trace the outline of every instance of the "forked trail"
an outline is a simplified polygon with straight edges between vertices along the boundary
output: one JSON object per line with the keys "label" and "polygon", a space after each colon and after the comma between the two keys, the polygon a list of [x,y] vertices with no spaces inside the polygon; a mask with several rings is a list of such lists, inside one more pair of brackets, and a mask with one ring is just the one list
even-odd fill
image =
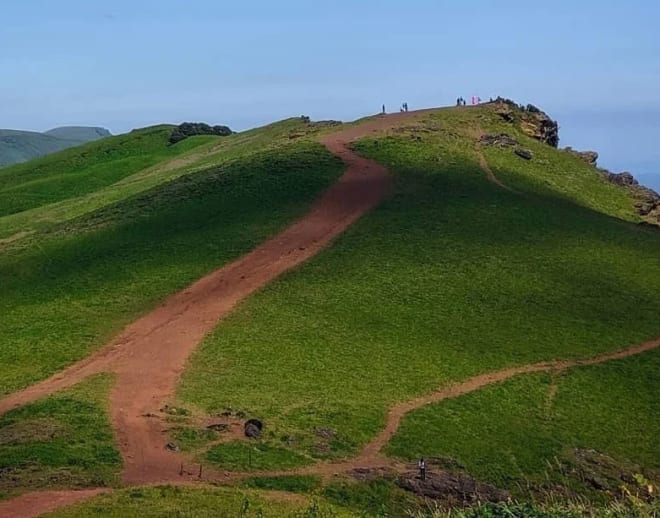
{"label": "forked trail", "polygon": [[377,118],[357,126],[353,126],[323,138],[323,144],[346,163],[347,169],[338,182],[318,199],[308,214],[274,237],[251,252],[226,266],[204,277],[186,289],[169,298],[159,307],[127,327],[107,346],[95,354],[42,382],[0,400],[0,414],[76,384],[92,374],[109,371],[116,375],[116,382],[111,394],[110,407],[112,423],[124,461],[124,481],[130,483],[146,483],[169,479],[179,462],[165,449],[166,437],[161,428],[160,419],[154,419],[164,404],[172,399],[177,381],[188,358],[206,334],[242,300],[284,272],[300,264],[319,252],[356,220],[380,201],[389,190],[391,179],[385,167],[355,154],[346,145],[349,141],[399,123],[405,117],[415,117],[413,113]]}
{"label": "forked trail", "polygon": [[[125,328],[119,336],[99,352],[50,378],[0,401],[0,414],[76,384],[92,374],[111,371],[117,377],[110,398],[111,422],[124,460],[123,482],[131,485],[189,483],[191,477],[179,475],[180,462],[186,458],[166,450],[167,435],[162,429],[161,408],[173,398],[176,384],[188,358],[202,340],[239,302],[283,273],[315,255],[385,196],[390,188],[391,178],[385,167],[352,152],[346,144],[350,141],[404,122],[426,112],[412,112],[381,117],[344,129],[321,139],[326,148],[345,162],[347,168],[341,179],[318,199],[308,214],[279,234],[246,255],[201,279],[183,291],[171,297],[156,309]],[[521,374],[570,368],[575,366],[595,364],[640,353],[660,346],[660,339],[617,352],[605,354],[586,361],[540,363],[508,369],[478,376],[423,397],[395,405],[389,411],[384,429],[354,458],[343,462],[325,463],[281,473],[304,473],[324,475],[346,472],[359,467],[396,466],[395,462],[381,456],[381,449],[393,436],[407,413],[427,404],[458,396]],[[98,494],[101,490],[34,493],[0,504],[0,516],[33,516]],[[208,472],[204,480],[224,481],[249,476],[243,472],[230,475]]]}

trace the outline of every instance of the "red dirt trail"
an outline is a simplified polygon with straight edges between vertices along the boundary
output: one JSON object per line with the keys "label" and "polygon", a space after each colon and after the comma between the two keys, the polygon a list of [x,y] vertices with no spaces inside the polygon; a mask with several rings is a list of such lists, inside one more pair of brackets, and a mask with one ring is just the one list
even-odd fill
{"label": "red dirt trail", "polygon": [[372,460],[379,455],[383,447],[387,444],[397,431],[403,418],[409,413],[426,405],[457,397],[480,389],[486,386],[505,381],[518,375],[552,371],[563,371],[571,368],[601,364],[610,361],[630,357],[660,347],[660,339],[656,339],[621,350],[608,353],[584,360],[546,362],[508,368],[503,370],[476,376],[460,383],[443,388],[431,394],[400,403],[390,408],[387,418],[385,427],[363,450],[359,457],[366,460]]}
{"label": "red dirt trail", "polygon": [[[97,353],[50,378],[0,401],[0,414],[76,384],[90,375],[101,372],[113,372],[117,377],[110,398],[110,408],[112,423],[124,461],[123,481],[128,485],[171,484],[189,483],[190,476],[179,476],[179,463],[187,457],[170,452],[165,448],[167,437],[161,426],[161,407],[173,399],[177,382],[190,355],[206,335],[241,301],[283,273],[314,256],[361,216],[380,202],[390,189],[391,177],[385,167],[352,152],[347,145],[350,141],[396,126],[431,110],[378,117],[321,138],[328,150],[343,160],[348,167],[342,177],[316,201],[309,213],[279,234],[246,255],[210,274],[168,299],[159,307],[127,327],[107,346]],[[542,363],[512,368],[478,376],[428,395],[395,405],[389,410],[385,428],[354,458],[343,462],[319,464],[296,470],[268,474],[303,473],[325,475],[346,472],[359,467],[387,466],[399,467],[397,463],[380,455],[381,449],[393,437],[406,413],[425,405],[461,395],[521,374],[596,364],[637,354],[660,346],[660,339],[584,361]],[[0,504],[0,516],[33,516],[97,495],[103,489],[84,491],[66,491],[31,493]],[[235,473],[228,476],[210,471],[203,478],[207,480],[230,480],[243,478],[249,474]]]}
{"label": "red dirt trail", "polygon": [[91,489],[89,490],[79,490],[47,491],[31,493],[22,495],[12,500],[0,502],[0,517],[5,518],[33,518],[60,508],[75,504],[107,492],[109,490],[99,489]]}
{"label": "red dirt trail", "polygon": [[179,468],[178,459],[165,449],[166,438],[159,419],[149,418],[144,415],[157,415],[164,404],[174,396],[176,384],[189,356],[208,332],[242,300],[286,271],[314,256],[363,214],[378,203],[390,189],[390,176],[384,167],[356,155],[344,145],[344,132],[325,138],[323,142],[330,151],[342,158],[348,167],[341,179],[322,196],[307,215],[267,242],[229,265],[203,278],[184,291],[172,297],[161,307],[128,327],[120,338],[127,342],[126,351],[114,365],[117,381],[111,396],[111,411],[113,424],[125,462],[124,481],[128,483],[150,483],[170,480]]}

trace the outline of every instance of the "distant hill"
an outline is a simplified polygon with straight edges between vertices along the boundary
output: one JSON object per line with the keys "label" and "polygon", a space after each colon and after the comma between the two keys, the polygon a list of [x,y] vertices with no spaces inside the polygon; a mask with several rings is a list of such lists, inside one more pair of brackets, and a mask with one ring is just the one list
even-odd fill
{"label": "distant hill", "polygon": [[112,135],[107,129],[92,127],[59,127],[43,133],[26,131],[0,129],[0,167],[23,162],[85,143],[103,138]]}
{"label": "distant hill", "polygon": [[68,126],[64,127],[58,127],[45,132],[43,133],[60,139],[73,140],[84,142],[92,141],[111,136],[111,132],[104,128],[98,127]]}

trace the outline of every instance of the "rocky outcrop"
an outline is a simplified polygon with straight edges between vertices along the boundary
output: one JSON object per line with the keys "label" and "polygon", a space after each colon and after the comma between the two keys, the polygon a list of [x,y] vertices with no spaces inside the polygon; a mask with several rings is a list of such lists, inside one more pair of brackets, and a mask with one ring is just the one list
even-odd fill
{"label": "rocky outcrop", "polygon": [[622,187],[629,187],[638,186],[639,184],[632,174],[628,172],[616,173],[612,173],[604,169],[603,172],[609,182]]}
{"label": "rocky outcrop", "polygon": [[660,195],[653,190],[640,184],[631,173],[627,172],[617,173],[613,173],[606,170],[600,171],[609,182],[626,189],[630,192],[635,202],[635,208],[640,216],[650,223],[660,226]]}
{"label": "rocky outcrop", "polygon": [[490,502],[495,503],[508,501],[509,493],[494,486],[486,483],[480,482],[469,476],[441,471],[436,472],[431,470],[426,474],[426,479],[422,480],[414,471],[401,475],[397,481],[397,485],[403,489],[411,492],[418,496],[435,500],[453,507],[461,507],[479,502]]}
{"label": "rocky outcrop", "polygon": [[535,139],[557,148],[559,144],[559,124],[547,114],[532,104],[526,106],[518,105],[514,102],[508,99],[498,98],[494,103],[496,107],[496,113],[505,121],[512,124],[516,124],[525,134]]}
{"label": "rocky outcrop", "polygon": [[569,153],[574,155],[590,165],[596,166],[599,156],[598,152],[592,151],[577,151],[570,147],[566,147],[564,150]]}
{"label": "rocky outcrop", "polygon": [[480,137],[480,144],[487,146],[496,146],[502,148],[509,147],[513,147],[518,145],[518,141],[516,139],[505,133],[501,133],[499,134],[485,134]]}

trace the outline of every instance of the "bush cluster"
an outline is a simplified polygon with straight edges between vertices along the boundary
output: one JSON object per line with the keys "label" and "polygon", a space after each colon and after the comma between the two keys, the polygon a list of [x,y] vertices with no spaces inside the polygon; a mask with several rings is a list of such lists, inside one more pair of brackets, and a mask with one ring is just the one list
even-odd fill
{"label": "bush cluster", "polygon": [[211,126],[205,123],[199,123],[185,122],[174,129],[169,139],[169,143],[173,145],[191,136],[198,135],[210,135],[227,136],[233,133],[229,127],[221,125]]}

